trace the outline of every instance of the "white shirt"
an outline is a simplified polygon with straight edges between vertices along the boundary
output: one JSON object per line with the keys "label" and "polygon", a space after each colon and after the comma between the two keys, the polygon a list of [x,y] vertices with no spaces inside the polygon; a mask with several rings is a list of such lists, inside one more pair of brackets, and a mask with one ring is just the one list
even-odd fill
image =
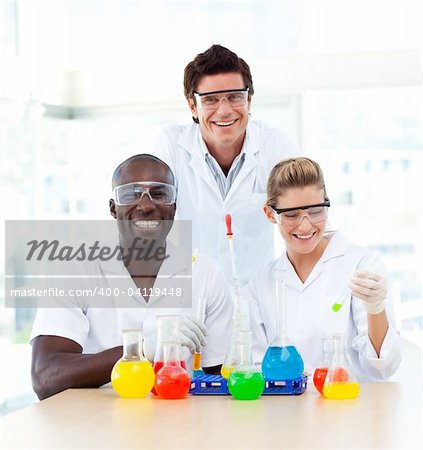
{"label": "white shirt", "polygon": [[[32,331],[31,339],[41,335],[52,335],[68,338],[78,343],[86,354],[93,354],[122,344],[122,329],[143,329],[145,335],[153,333],[157,327],[156,316],[179,314],[190,316],[196,316],[198,300],[200,296],[206,297],[206,306],[205,325],[208,331],[207,344],[202,351],[202,366],[207,367],[222,364],[227,351],[231,334],[232,302],[227,285],[215,261],[205,255],[199,255],[192,269],[192,305],[189,299],[175,296],[169,297],[151,297],[147,303],[142,296],[136,294],[137,287],[122,261],[115,260],[96,262],[88,268],[89,277],[78,280],[78,289],[90,289],[96,288],[110,289],[111,295],[106,298],[89,299],[86,296],[54,299],[64,307],[58,308],[40,308],[37,312]],[[178,265],[169,266],[166,259],[160,270],[154,287],[160,285],[159,277],[164,272],[167,276],[173,270],[172,275],[184,273]],[[134,295],[116,297],[112,294],[118,290],[122,292],[134,291]],[[184,355],[189,369],[192,365],[188,359],[189,352],[185,348]],[[191,267],[186,267],[185,273],[191,273]],[[91,308],[96,302],[100,307]]]}
{"label": "white shirt", "polygon": [[[276,328],[275,301],[276,290],[275,281],[275,270],[280,270],[285,281],[287,335],[297,348],[303,359],[306,371],[310,373],[322,362],[321,338],[340,333],[346,333],[349,352],[358,380],[384,380],[394,373],[401,361],[400,340],[395,328],[392,301],[389,291],[386,300],[386,311],[389,323],[389,328],[382,345],[379,359],[370,341],[367,332],[367,314],[360,299],[354,297],[346,302],[338,312],[332,312],[332,304],[339,300],[355,271],[364,268],[371,252],[367,249],[350,243],[338,232],[334,232],[323,254],[304,283],[299,278],[285,252],[279,259],[268,265],[253,278],[245,288],[244,297],[248,302],[250,313],[250,324],[253,334],[253,352],[255,364],[261,363],[267,348],[277,334]],[[386,272],[379,257],[372,265],[371,271],[386,278]]]}
{"label": "white shirt", "polygon": [[269,128],[261,123],[250,120],[247,127],[246,136],[242,150],[245,154],[245,158],[226,195],[222,196],[219,186],[205,159],[202,138],[199,125],[195,124],[167,127],[159,136],[155,144],[153,153],[167,163],[175,174],[178,193],[176,219],[192,220],[193,248],[216,259],[228,280],[232,279],[231,265],[225,220],[225,215],[229,213],[232,217],[232,225],[237,275],[241,284],[245,283],[264,264],[274,259],[273,238],[272,226],[267,220],[263,212],[263,206],[266,200],[266,188],[269,172],[274,165],[281,160],[292,156],[293,146],[281,131]]}

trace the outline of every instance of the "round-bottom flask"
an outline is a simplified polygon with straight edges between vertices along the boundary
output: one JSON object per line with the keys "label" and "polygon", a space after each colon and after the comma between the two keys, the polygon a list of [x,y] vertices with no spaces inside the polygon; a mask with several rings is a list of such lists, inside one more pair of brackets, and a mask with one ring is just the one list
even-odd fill
{"label": "round-bottom flask", "polygon": [[233,369],[228,380],[228,387],[229,391],[233,397],[239,400],[254,400],[261,396],[264,389],[265,383],[262,373],[252,364],[251,349],[251,339],[252,333],[248,331],[241,331],[239,334],[239,358],[240,364]]}
{"label": "round-bottom flask", "polygon": [[323,396],[330,399],[353,399],[359,396],[360,387],[355,376],[350,359],[347,352],[346,345],[346,336],[343,334],[338,334],[333,336],[333,357],[326,376],[323,387]]}
{"label": "round-bottom flask", "polygon": [[111,375],[111,380],[113,388],[121,397],[128,398],[139,398],[146,397],[151,390],[154,384],[155,374],[150,362],[144,356],[142,350],[142,331],[138,330],[123,330],[123,357],[117,361],[112,370]]}
{"label": "round-bottom flask", "polygon": [[[180,316],[176,315],[158,315],[157,318],[157,342],[154,359],[153,368],[156,375],[160,369],[164,366],[164,342],[170,342],[175,341],[175,337],[178,330],[179,324]],[[181,360],[180,363],[183,368],[186,369],[186,364],[184,360]],[[155,388],[153,385],[152,392],[154,395],[158,395]]]}
{"label": "round-bottom flask", "polygon": [[154,387],[159,397],[166,399],[179,399],[187,397],[190,387],[190,378],[187,371],[181,366],[180,352],[180,345],[174,342],[168,342],[163,345],[164,353],[164,365],[157,373]]}
{"label": "round-bottom flask", "polygon": [[268,348],[262,362],[262,370],[264,375],[267,380],[272,380],[276,381],[281,380],[294,379],[302,376],[304,370],[304,366],[302,358],[300,354],[294,345],[283,345],[279,346],[272,343]]}

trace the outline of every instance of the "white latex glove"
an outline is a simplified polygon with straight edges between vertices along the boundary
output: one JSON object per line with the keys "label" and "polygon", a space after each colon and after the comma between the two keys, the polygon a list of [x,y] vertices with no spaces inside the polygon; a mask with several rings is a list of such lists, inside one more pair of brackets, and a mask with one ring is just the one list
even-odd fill
{"label": "white latex glove", "polygon": [[354,296],[362,300],[368,314],[372,314],[373,315],[378,314],[384,310],[385,306],[384,304],[387,293],[387,284],[384,278],[374,273],[366,271],[357,271],[351,279],[349,286]]}
{"label": "white latex glove", "polygon": [[[175,336],[175,341],[177,342],[182,346],[187,347],[191,353],[197,352],[201,352],[201,347],[207,345],[206,337],[208,334],[207,329],[203,323],[193,317],[179,316],[179,326]],[[156,332],[144,336],[143,346],[144,348],[144,354],[149,361],[153,362],[157,343],[157,330]]]}

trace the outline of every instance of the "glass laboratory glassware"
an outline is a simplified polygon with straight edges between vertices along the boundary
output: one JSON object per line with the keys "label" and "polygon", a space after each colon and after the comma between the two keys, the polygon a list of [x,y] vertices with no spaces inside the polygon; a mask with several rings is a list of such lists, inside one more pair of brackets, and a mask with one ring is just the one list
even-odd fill
{"label": "glass laboratory glassware", "polygon": [[[199,297],[198,301],[196,318],[201,322],[204,324],[205,320],[205,311],[206,301],[205,297]],[[193,371],[197,374],[203,373],[201,369],[201,363],[202,353],[200,352],[195,352],[193,358]]]}
{"label": "glass laboratory glassware", "polygon": [[221,374],[223,378],[228,379],[235,366],[239,365],[239,354],[238,343],[239,333],[243,330],[244,326],[243,316],[240,305],[236,299],[234,306],[233,316],[232,323],[232,334],[229,348],[225,357],[224,362],[221,368]]}
{"label": "glass laboratory glassware", "polygon": [[278,381],[297,378],[302,376],[304,369],[303,361],[301,356],[294,344],[290,342],[287,333],[286,314],[285,284],[280,272],[276,269],[276,312],[277,334],[271,343],[266,352],[262,362],[262,368],[263,374],[266,380]]}
{"label": "glass laboratory glassware", "polygon": [[[155,374],[163,367],[164,363],[164,342],[169,342],[176,341],[175,337],[179,326],[179,321],[180,319],[178,315],[157,315],[157,341],[154,359],[153,367]],[[180,360],[181,366],[186,370],[186,364],[184,360]],[[155,396],[157,393],[154,386],[152,392]]]}
{"label": "glass laboratory glassware", "polygon": [[123,330],[123,356],[117,361],[112,370],[111,375],[111,380],[113,388],[121,397],[128,398],[141,398],[147,396],[154,384],[155,374],[150,362],[145,358],[142,349],[142,342],[143,334],[141,330]]}
{"label": "glass laboratory glassware", "polygon": [[239,400],[255,400],[261,395],[264,389],[265,382],[261,371],[252,364],[252,356],[251,352],[252,344],[252,331],[241,331],[238,336],[239,336],[238,344],[239,358],[240,363],[232,371],[228,380],[228,387],[229,391],[233,397]]}
{"label": "glass laboratory glassware", "polygon": [[165,399],[179,399],[187,397],[190,387],[190,378],[186,369],[181,366],[181,345],[175,342],[163,342],[164,366],[157,372],[155,384],[154,386],[158,396]]}
{"label": "glass laboratory glassware", "polygon": [[352,399],[358,397],[360,391],[360,387],[358,383],[352,367],[352,363],[348,355],[346,345],[346,338],[345,334],[337,334],[333,336],[333,355],[325,380],[323,387],[323,393],[324,397],[332,399]]}
{"label": "glass laboratory glassware", "polygon": [[313,381],[314,385],[319,392],[323,395],[323,387],[324,383],[329,367],[333,352],[333,342],[332,338],[326,337],[321,338],[322,348],[322,360],[318,367],[314,370]]}

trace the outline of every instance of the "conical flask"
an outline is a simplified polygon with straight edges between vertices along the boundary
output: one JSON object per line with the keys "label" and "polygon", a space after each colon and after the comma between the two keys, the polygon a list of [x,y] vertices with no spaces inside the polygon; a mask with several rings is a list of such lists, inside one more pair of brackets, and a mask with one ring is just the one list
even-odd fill
{"label": "conical flask", "polygon": [[313,381],[314,385],[319,392],[323,395],[323,387],[333,353],[333,341],[331,337],[324,337],[321,339],[322,349],[322,359],[318,367],[314,370]]}
{"label": "conical flask", "polygon": [[232,331],[230,345],[223,364],[221,368],[221,376],[228,380],[233,368],[238,365],[240,361],[239,356],[238,342],[239,334],[244,328],[244,324],[243,315],[241,309],[240,302],[236,299],[234,306],[233,316],[232,323]]}
{"label": "conical flask", "polygon": [[242,331],[238,333],[238,345],[239,359],[240,363],[232,370],[228,380],[228,387],[229,391],[234,398],[241,400],[255,400],[261,395],[264,389],[265,382],[261,371],[252,364],[252,356],[251,352],[252,346],[252,331]]}
{"label": "conical flask", "polygon": [[[177,342],[176,336],[179,325],[180,316],[176,315],[157,315],[157,341],[154,359],[153,368],[156,374],[164,365],[164,342]],[[181,366],[186,370],[186,363],[182,358],[180,361]],[[153,386],[152,392],[154,395],[158,394]]]}
{"label": "conical flask", "polygon": [[325,380],[323,387],[323,394],[326,398],[335,399],[351,399],[356,398],[359,394],[360,388],[353,370],[351,361],[348,355],[346,345],[346,338],[345,334],[337,334],[333,336],[333,356]]}
{"label": "conical flask", "polygon": [[302,358],[296,347],[290,341],[287,334],[286,314],[285,284],[280,271],[276,270],[276,305],[277,327],[277,334],[268,348],[262,362],[262,369],[264,377],[268,380],[277,381],[297,378],[302,376],[304,366]]}
{"label": "conical flask", "polygon": [[127,398],[141,398],[146,396],[151,390],[154,384],[155,374],[150,362],[144,356],[142,350],[142,340],[143,334],[141,330],[123,330],[123,357],[117,361],[112,370],[111,375],[111,380],[114,390],[121,396]]}
{"label": "conical flask", "polygon": [[181,366],[181,347],[179,343],[175,342],[163,342],[164,365],[157,373],[154,387],[159,397],[166,399],[179,399],[187,397],[190,387],[190,378],[187,371]]}

